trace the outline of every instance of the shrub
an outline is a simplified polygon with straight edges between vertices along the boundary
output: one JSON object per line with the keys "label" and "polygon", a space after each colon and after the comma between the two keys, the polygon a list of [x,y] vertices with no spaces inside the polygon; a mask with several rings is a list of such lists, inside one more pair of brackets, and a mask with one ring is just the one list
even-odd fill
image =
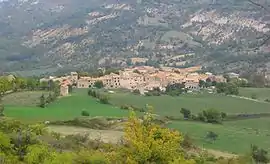
{"label": "shrub", "polygon": [[226,117],[226,113],[222,113],[214,109],[208,109],[206,110],[205,110],[202,112],[198,114],[197,120],[204,122],[212,123],[216,123],[220,124],[222,121],[222,119]]}
{"label": "shrub", "polygon": [[227,114],[223,112],[221,112],[221,116],[223,120],[224,119],[227,117]]}
{"label": "shrub", "polygon": [[270,99],[265,99],[265,102],[270,102]]}
{"label": "shrub", "polygon": [[100,95],[99,98],[100,103],[105,104],[109,104],[109,96],[105,95]]}
{"label": "shrub", "polygon": [[40,100],[39,107],[44,108],[46,107],[46,102],[44,94],[42,94],[42,97],[41,95]]}
{"label": "shrub", "polygon": [[185,134],[183,140],[181,144],[182,147],[187,148],[192,148],[193,146],[193,141],[191,137],[187,134]]}
{"label": "shrub", "polygon": [[91,96],[93,95],[93,92],[90,88],[88,91],[88,95]]}
{"label": "shrub", "polygon": [[121,107],[120,108],[125,110],[129,110],[130,106],[125,104],[126,105],[121,105]]}
{"label": "shrub", "polygon": [[257,99],[257,95],[256,94],[252,94],[251,97],[253,99]]}
{"label": "shrub", "polygon": [[143,108],[138,107],[136,106],[130,105],[124,104],[126,105],[122,105],[120,108],[124,110],[132,110],[140,112],[144,112],[147,111]]}
{"label": "shrub", "polygon": [[267,156],[268,152],[266,150],[258,148],[257,146],[253,145],[251,145],[251,151],[252,157],[255,161],[257,163],[268,163],[269,161],[268,154]]}
{"label": "shrub", "polygon": [[182,113],[184,117],[184,119],[189,119],[191,115],[191,111],[185,108],[181,108],[180,113]]}
{"label": "shrub", "polygon": [[208,133],[207,131],[206,139],[209,139],[210,141],[214,141],[218,138],[218,134],[214,133],[216,132],[209,131]]}
{"label": "shrub", "polygon": [[82,117],[83,116],[90,116],[89,112],[88,112],[84,110],[81,112]]}
{"label": "shrub", "polygon": [[4,105],[2,104],[0,104],[0,117],[3,116],[4,116]]}
{"label": "shrub", "polygon": [[140,91],[138,89],[134,89],[136,90],[133,90],[133,93],[136,95],[140,95]]}

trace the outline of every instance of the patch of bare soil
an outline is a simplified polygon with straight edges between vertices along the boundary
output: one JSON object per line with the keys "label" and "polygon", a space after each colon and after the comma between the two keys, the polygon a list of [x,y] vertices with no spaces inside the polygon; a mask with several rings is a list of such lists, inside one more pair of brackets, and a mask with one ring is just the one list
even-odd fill
{"label": "patch of bare soil", "polygon": [[207,152],[212,155],[218,158],[218,157],[231,158],[237,157],[237,155],[229,153],[216,150],[208,149],[206,149],[206,153]]}
{"label": "patch of bare soil", "polygon": [[66,135],[83,134],[87,134],[91,140],[99,140],[105,143],[115,143],[119,142],[124,133],[120,131],[110,130],[97,130],[86,128],[77,127],[67,126],[48,126],[48,130],[51,131],[57,132],[64,135],[64,136]]}

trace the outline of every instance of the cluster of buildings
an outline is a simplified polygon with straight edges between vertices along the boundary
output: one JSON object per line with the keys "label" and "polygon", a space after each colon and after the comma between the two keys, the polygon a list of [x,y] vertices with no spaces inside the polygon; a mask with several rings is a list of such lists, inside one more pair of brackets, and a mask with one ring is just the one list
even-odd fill
{"label": "cluster of buildings", "polygon": [[59,81],[61,86],[61,95],[63,96],[68,95],[68,85],[72,85],[78,88],[89,88],[94,86],[95,82],[102,81],[105,88],[111,89],[122,88],[133,90],[138,89],[142,93],[144,93],[155,88],[160,88],[161,90],[165,90],[166,86],[172,84],[183,83],[187,89],[195,90],[199,89],[199,81],[201,80],[205,81],[208,79],[219,82],[224,82],[227,80],[222,76],[216,76],[210,73],[201,74],[196,72],[202,68],[200,66],[185,68],[184,69],[167,67],[157,68],[146,66],[138,66],[140,67],[127,68],[120,70],[118,74],[112,73],[99,77],[88,77],[90,76],[79,77],[78,73],[72,71],[69,76],[57,77],[52,77],[41,79],[41,81],[49,81],[47,80]]}

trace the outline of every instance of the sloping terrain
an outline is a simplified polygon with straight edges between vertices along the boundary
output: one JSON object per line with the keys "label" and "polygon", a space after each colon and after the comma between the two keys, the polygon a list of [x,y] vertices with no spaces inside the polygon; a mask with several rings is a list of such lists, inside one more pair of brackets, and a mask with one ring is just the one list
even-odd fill
{"label": "sloping terrain", "polygon": [[[270,33],[269,19],[270,13],[265,9],[246,0],[169,0],[165,1],[155,0],[90,0],[86,1],[82,0],[10,0],[0,2],[0,69],[4,72],[17,72],[25,75],[68,71],[73,70],[89,69],[106,66],[118,67],[130,64],[129,58],[136,56],[150,59],[145,64],[157,66],[158,64],[182,67],[197,64],[201,64],[215,72],[248,70],[255,71],[262,69],[268,71],[269,45],[267,38]],[[253,0],[266,7],[270,4],[268,0]],[[179,59],[174,56],[185,55]],[[196,54],[191,56],[187,54]]]}

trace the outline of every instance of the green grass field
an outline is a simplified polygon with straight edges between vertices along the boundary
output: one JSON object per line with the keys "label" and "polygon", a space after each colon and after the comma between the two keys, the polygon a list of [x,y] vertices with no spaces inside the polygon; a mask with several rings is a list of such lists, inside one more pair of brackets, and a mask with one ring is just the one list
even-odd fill
{"label": "green grass field", "polygon": [[[182,121],[175,121],[168,125],[168,127],[176,129],[182,132],[190,135],[197,144],[203,147],[207,148],[220,150],[232,153],[241,153],[239,154],[249,153],[251,144],[254,144],[269,151],[270,151],[270,139],[269,141],[270,133],[270,128],[266,129],[267,128],[264,124],[264,128],[262,130],[260,127],[256,128],[250,128],[249,126],[258,121],[262,124],[267,123],[263,121],[265,120],[256,119],[252,120],[246,120],[230,122],[225,122],[224,125],[216,125],[196,122]],[[218,136],[217,140],[212,143],[206,141],[205,137],[208,131],[212,131],[219,135]],[[268,122],[269,124],[269,119]]]}
{"label": "green grass field", "polygon": [[[13,99],[17,97],[17,94],[19,94],[23,97],[21,93],[14,93],[5,98],[4,105],[5,103],[5,116],[12,117],[24,120],[42,121],[45,120],[66,120],[81,116],[81,111],[84,110],[88,111],[90,114],[90,116],[112,116],[119,117],[128,115],[128,111],[121,110],[115,106],[101,104],[94,99],[87,95],[87,90],[78,90],[80,89],[74,91],[71,96],[61,98],[49,105],[45,108],[41,108],[36,106],[26,106],[19,104],[13,103]],[[35,94],[36,98],[32,97],[32,103],[39,99],[40,94]],[[29,99],[27,104],[31,104],[31,100]]]}
{"label": "green grass field", "polygon": [[252,101],[243,99],[220,95],[209,94],[205,93],[201,94],[190,94],[182,95],[178,97],[163,96],[155,97],[147,97],[133,94],[129,93],[117,93],[117,92],[111,96],[111,102],[115,105],[119,106],[125,104],[134,105],[139,107],[143,107],[147,104],[154,106],[155,110],[157,114],[165,116],[165,115],[170,116],[176,116],[180,115],[180,109],[185,108],[190,109],[193,113],[197,113],[205,109],[210,108],[214,108],[220,111],[226,112],[227,114],[248,113],[270,113],[270,103],[265,103]]}
{"label": "green grass field", "polygon": [[240,96],[242,96],[246,97],[251,98],[253,94],[256,95],[257,99],[260,100],[265,101],[263,100],[269,99],[270,101],[270,88],[240,88],[239,93]]}
{"label": "green grass field", "polygon": [[[156,97],[148,97],[136,95],[121,90],[115,90],[115,94],[110,94],[110,102],[114,105],[105,105],[101,104],[91,97],[87,95],[87,89],[75,89],[71,96],[61,98],[51,104],[46,108],[43,109],[36,106],[42,93],[43,92],[21,92],[8,95],[4,97],[5,111],[6,116],[29,121],[62,120],[66,120],[81,116],[81,111],[85,110],[89,112],[91,116],[113,116],[117,117],[128,116],[128,111],[122,110],[117,107],[125,104],[143,107],[147,104],[154,106],[155,110],[154,112],[163,116],[181,116],[180,111],[182,107],[190,109],[193,113],[197,113],[204,109],[211,108],[217,109],[228,114],[245,113],[270,113],[270,103],[259,102],[226,96],[203,93],[199,94],[188,94],[177,97],[164,96]],[[255,144],[270,151],[270,119],[266,118],[258,118],[254,119],[223,122],[225,123],[222,125],[217,125],[185,121],[174,121],[167,126],[178,130],[184,133],[188,133],[194,140],[194,142],[203,147],[235,153],[247,153],[250,149],[250,144]],[[205,140],[205,136],[208,131],[213,131],[219,135],[217,141],[210,143]],[[267,97],[267,91],[263,92],[260,92],[261,89],[255,90],[249,91],[245,88],[240,90],[241,94],[248,93],[252,93],[257,90],[258,97]]]}
{"label": "green grass field", "polygon": [[37,105],[39,102],[39,98],[43,93],[46,97],[49,93],[45,91],[28,91],[26,92],[22,92],[12,93],[5,96],[4,96],[2,100],[3,100],[4,105],[24,106],[37,106]]}
{"label": "green grass field", "polygon": [[[253,119],[233,121],[224,122],[224,125],[216,125],[197,122],[181,121],[173,121],[168,127],[176,129],[184,133],[188,133],[198,145],[207,148],[225,151],[232,153],[248,153],[250,149],[251,144],[255,144],[270,151],[270,118],[259,118],[257,119]],[[210,108],[214,108],[220,111],[225,112],[228,114],[245,113],[270,113],[270,103],[260,102],[227,96],[221,95],[216,95],[204,93],[200,94],[188,94],[177,97],[162,96],[158,97],[148,97],[130,94],[131,93],[116,93],[111,97],[111,102],[116,105],[129,104],[142,107],[146,104],[154,106],[155,112],[160,115],[181,116],[180,109],[183,107],[190,109],[193,113],[197,113],[204,109]],[[205,137],[208,131],[213,131],[219,135],[218,140],[212,143],[205,140]]]}

